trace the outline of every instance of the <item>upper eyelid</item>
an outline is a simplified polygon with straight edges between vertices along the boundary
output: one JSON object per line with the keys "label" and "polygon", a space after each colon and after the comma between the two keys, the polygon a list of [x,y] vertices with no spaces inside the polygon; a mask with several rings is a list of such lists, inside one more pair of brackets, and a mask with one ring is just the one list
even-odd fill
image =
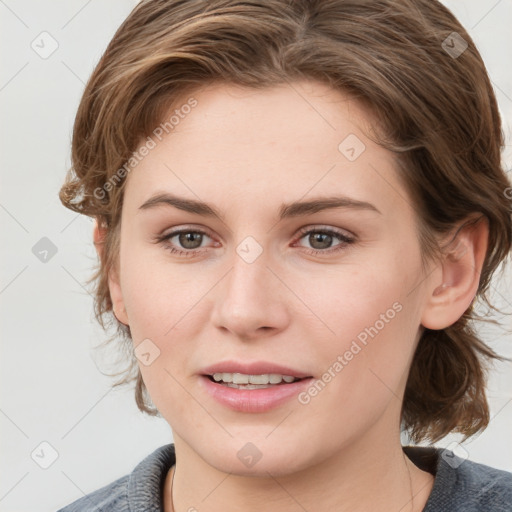
{"label": "upper eyelid", "polygon": [[208,228],[185,225],[181,226],[177,226],[169,229],[169,231],[164,231],[160,236],[160,238],[164,238],[171,237],[184,232],[199,232],[208,236],[213,239],[216,238],[211,234],[212,232]]}
{"label": "upper eyelid", "polygon": [[341,236],[345,236],[348,238],[354,238],[357,236],[346,229],[333,227],[326,225],[321,225],[317,224],[315,225],[311,225],[303,227],[298,230],[297,234],[305,234],[305,233],[318,231],[319,232],[331,232],[337,234]]}

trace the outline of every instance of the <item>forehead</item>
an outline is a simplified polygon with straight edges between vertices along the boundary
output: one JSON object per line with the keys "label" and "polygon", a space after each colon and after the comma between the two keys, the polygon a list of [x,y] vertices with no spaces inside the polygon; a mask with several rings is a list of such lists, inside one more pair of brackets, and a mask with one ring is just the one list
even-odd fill
{"label": "forehead", "polygon": [[[303,196],[342,193],[361,200],[370,200],[381,210],[395,211],[409,208],[397,174],[395,156],[366,137],[374,119],[367,109],[349,96],[318,82],[305,81],[257,90],[226,84],[215,84],[182,98],[163,118],[158,137],[150,133],[153,148],[129,172],[126,194],[140,203],[157,191],[168,190],[190,198],[206,198],[218,205],[238,199],[248,209],[253,199],[283,202],[296,200]],[[183,109],[179,106],[194,105]]]}
{"label": "forehead", "polygon": [[[206,144],[210,143],[231,145],[235,143],[245,148],[250,146],[256,150],[271,147],[285,147],[291,144],[299,148],[308,149],[312,146],[323,146],[334,143],[336,148],[338,139],[354,130],[363,130],[370,127],[372,117],[361,104],[346,94],[339,92],[319,82],[305,81],[297,82],[259,89],[251,89],[231,84],[215,84],[197,91],[193,96],[198,104],[174,126],[166,139],[179,138],[195,143],[188,135],[194,134]],[[185,96],[177,104],[177,111],[187,101],[191,98]],[[324,139],[328,133],[330,138]]]}

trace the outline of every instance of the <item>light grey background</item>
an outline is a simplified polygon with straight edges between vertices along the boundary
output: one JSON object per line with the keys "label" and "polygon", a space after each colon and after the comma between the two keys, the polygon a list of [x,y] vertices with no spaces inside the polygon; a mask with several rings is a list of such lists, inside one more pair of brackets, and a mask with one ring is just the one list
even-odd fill
{"label": "light grey background", "polygon": [[[124,475],[155,448],[172,441],[171,429],[163,419],[150,418],[137,411],[131,388],[110,389],[111,380],[100,372],[110,370],[111,353],[93,350],[106,336],[93,321],[92,298],[83,287],[95,260],[91,221],[62,207],[57,195],[70,161],[69,153],[72,124],[84,84],[118,26],[136,4],[136,0],[56,0],[44,2],[33,0],[0,0],[0,43],[3,50],[3,64],[0,73],[1,165],[0,220],[2,228],[0,279],[1,322],[1,351],[0,440],[1,446],[0,511],[53,511]],[[454,0],[445,2],[469,30],[484,58],[494,85],[504,121],[508,147],[504,158],[511,169],[512,77],[511,1]],[[512,471],[512,368],[510,363],[498,365],[489,382],[489,396],[493,418],[487,430],[476,439],[454,450],[476,461]],[[500,330],[485,328],[486,339],[499,353],[512,358],[512,339]],[[493,292],[499,304],[512,311],[511,274],[493,283]],[[43,264],[31,250],[44,236],[51,240],[58,252]],[[39,465],[52,462],[52,449],[41,442],[50,443],[58,457],[46,470]],[[40,54],[51,51],[54,39],[59,47],[45,59]],[[456,437],[443,440],[438,446],[448,446]],[[501,320],[512,330],[511,316]]]}

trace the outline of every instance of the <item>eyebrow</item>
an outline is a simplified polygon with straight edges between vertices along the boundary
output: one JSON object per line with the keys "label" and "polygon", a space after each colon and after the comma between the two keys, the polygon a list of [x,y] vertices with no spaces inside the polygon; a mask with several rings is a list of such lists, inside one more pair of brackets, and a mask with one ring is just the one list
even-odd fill
{"label": "eyebrow", "polygon": [[[307,201],[297,201],[281,205],[279,212],[279,219],[297,217],[315,213],[325,210],[338,208],[373,211],[379,214],[383,214],[374,205],[368,202],[358,200],[345,196],[337,196],[335,197],[323,197],[314,199]],[[139,210],[147,210],[164,205],[171,206],[184,211],[202,216],[222,218],[221,213],[214,207],[204,202],[180,197],[167,193],[157,193],[144,202],[139,208]]]}

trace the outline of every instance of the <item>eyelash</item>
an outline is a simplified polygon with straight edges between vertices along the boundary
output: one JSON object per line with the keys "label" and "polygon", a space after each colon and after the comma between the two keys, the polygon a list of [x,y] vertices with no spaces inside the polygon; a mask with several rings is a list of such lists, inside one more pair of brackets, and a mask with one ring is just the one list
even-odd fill
{"label": "eyelash", "polygon": [[[338,238],[341,243],[332,248],[324,250],[312,249],[307,249],[306,252],[312,255],[322,255],[336,253],[351,245],[356,241],[355,239],[335,230],[327,228],[303,228],[299,231],[300,235],[296,240],[298,242],[305,236],[312,233],[319,234],[326,234]],[[199,253],[204,252],[204,250],[193,249],[189,250],[181,249],[177,249],[167,243],[169,240],[176,236],[184,233],[188,234],[191,233],[205,235],[212,238],[207,232],[200,229],[184,229],[176,230],[155,239],[155,243],[162,243],[165,249],[178,256],[191,257],[195,256]]]}

